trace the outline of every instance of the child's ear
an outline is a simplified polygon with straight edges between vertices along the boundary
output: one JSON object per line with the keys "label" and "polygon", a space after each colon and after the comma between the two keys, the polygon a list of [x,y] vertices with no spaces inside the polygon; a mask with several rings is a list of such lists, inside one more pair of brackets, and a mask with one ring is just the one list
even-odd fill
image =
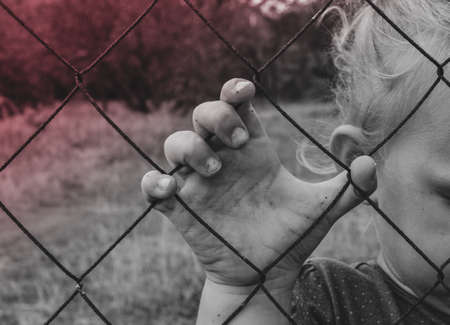
{"label": "child's ear", "polygon": [[337,127],[333,132],[331,136],[330,143],[330,148],[332,153],[348,166],[350,166],[351,162],[357,157],[364,154],[364,152],[361,145],[364,137],[363,136],[362,129],[349,124],[345,124]]}

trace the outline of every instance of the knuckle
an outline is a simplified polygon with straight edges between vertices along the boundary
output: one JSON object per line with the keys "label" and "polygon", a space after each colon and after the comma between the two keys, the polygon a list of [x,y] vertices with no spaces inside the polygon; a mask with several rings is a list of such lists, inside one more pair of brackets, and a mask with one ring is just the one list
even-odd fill
{"label": "knuckle", "polygon": [[192,131],[187,131],[182,134],[183,139],[181,141],[183,142],[182,146],[177,146],[170,155],[173,157],[175,157],[176,163],[187,164],[192,166],[193,162],[197,161],[199,156],[201,156],[201,153],[204,146],[204,141],[199,135]]}
{"label": "knuckle", "polygon": [[222,104],[217,110],[218,120],[224,120],[226,121],[235,120],[236,116],[234,110],[231,106],[224,102],[222,102]]}
{"label": "knuckle", "polygon": [[191,139],[189,148],[191,152],[192,152],[201,147],[204,145],[204,140],[196,134],[194,132]]}
{"label": "knuckle", "polygon": [[247,80],[242,78],[238,78],[236,77],[234,78],[233,78],[229,80],[224,84],[224,88],[228,88],[230,89],[234,88],[235,85],[240,82],[245,81],[249,81]]}
{"label": "knuckle", "polygon": [[232,88],[233,85],[237,82],[238,78],[232,78],[230,79],[223,84],[223,88],[224,90],[227,89]]}
{"label": "knuckle", "polygon": [[186,134],[185,135],[186,139],[186,143],[184,147],[184,154],[189,156],[195,153],[195,152],[199,146],[201,146],[203,142],[202,138],[199,136],[194,132],[190,132]]}
{"label": "knuckle", "polygon": [[226,135],[237,126],[243,126],[237,113],[231,105],[224,101],[215,101],[201,104],[194,109],[193,117],[194,127],[201,136],[203,132],[198,132],[203,128],[219,136],[220,137]]}
{"label": "knuckle", "polygon": [[219,106],[218,104],[216,108],[215,107],[214,114],[214,119],[215,125],[216,127],[220,127],[224,125],[235,124],[239,121],[238,115],[233,107],[227,103],[223,101],[221,101]]}
{"label": "knuckle", "polygon": [[197,167],[200,165],[202,165],[206,157],[210,156],[210,154],[207,146],[202,138],[198,137],[193,137],[192,140],[186,150],[185,159],[192,167]]}
{"label": "knuckle", "polygon": [[176,139],[177,135],[175,134],[178,132],[176,132],[171,134],[165,139],[164,144],[164,148],[165,150],[169,148],[173,144],[175,139]]}
{"label": "knuckle", "polygon": [[183,151],[186,147],[186,143],[188,143],[185,133],[189,131],[178,131],[168,136],[164,142],[163,148],[164,150],[164,154],[166,158],[170,164],[175,165],[178,163],[182,162],[183,158]]}
{"label": "knuckle", "polygon": [[171,134],[165,139],[164,144],[164,148],[165,150],[169,150],[181,143],[183,143],[186,139],[187,138],[186,136],[189,132],[193,132],[191,131],[178,131]]}
{"label": "knuckle", "polygon": [[164,155],[169,162],[171,162],[172,158],[172,151],[171,149],[173,141],[173,135],[169,135],[165,140],[163,146]]}
{"label": "knuckle", "polygon": [[234,78],[225,83],[221,92],[221,99],[222,99],[233,105],[237,105],[254,97],[256,90],[255,85],[251,81],[241,78]]}
{"label": "knuckle", "polygon": [[202,110],[204,106],[207,103],[202,103],[198,105],[194,108],[193,113],[193,120],[197,122],[198,122],[201,115]]}
{"label": "knuckle", "polygon": [[211,110],[215,107],[215,104],[217,104],[217,101],[206,101],[208,102],[204,102],[195,107],[193,111],[193,116],[194,120],[199,121],[200,121],[211,114]]}

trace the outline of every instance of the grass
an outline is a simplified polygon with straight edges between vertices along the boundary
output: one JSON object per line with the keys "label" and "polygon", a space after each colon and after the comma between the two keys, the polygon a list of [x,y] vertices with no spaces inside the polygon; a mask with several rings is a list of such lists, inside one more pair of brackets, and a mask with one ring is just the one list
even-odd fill
{"label": "grass", "polygon": [[[77,275],[86,270],[105,249],[139,216],[146,206],[139,189],[140,178],[151,167],[133,151],[89,105],[81,101],[73,101],[50,125],[0,176],[0,198],[61,262]],[[86,278],[85,289],[91,299],[114,324],[190,324],[194,322],[203,276],[188,247],[168,222],[158,212],[154,211]],[[39,324],[44,322],[74,290],[74,284],[16,229],[5,214],[0,213],[0,324],[11,325]],[[172,113],[170,103],[154,114],[145,115],[128,111],[119,103],[110,103],[109,114],[149,155],[167,169],[162,154],[162,141],[173,131],[190,128],[190,117]],[[371,211],[362,206],[340,220],[317,250],[314,255],[334,257],[350,262],[375,256],[377,247],[373,231],[369,225]],[[305,140],[277,113],[262,103],[257,106],[261,113],[261,118],[280,155],[282,161],[293,174],[306,179],[317,179],[296,162],[295,155],[298,144]],[[36,112],[27,111],[24,115],[0,121],[0,163],[4,162],[50,113],[50,108]],[[303,103],[286,105],[288,112],[307,129],[318,135],[337,123],[330,107],[322,104]],[[56,324],[102,324],[82,299],[78,297],[57,317]]]}

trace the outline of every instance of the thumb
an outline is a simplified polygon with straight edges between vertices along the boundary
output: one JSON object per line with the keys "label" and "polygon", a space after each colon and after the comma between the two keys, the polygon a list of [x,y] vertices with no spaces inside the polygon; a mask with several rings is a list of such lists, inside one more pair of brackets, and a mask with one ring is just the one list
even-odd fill
{"label": "thumb", "polygon": [[350,172],[345,171],[333,178],[324,182],[317,184],[321,190],[325,202],[324,206],[327,207],[333,201],[340,190],[350,182],[345,191],[329,213],[330,217],[334,220],[336,220],[350,210],[367,198],[371,194],[374,192],[377,186],[376,169],[376,164],[372,157],[368,156],[359,156],[350,164]]}

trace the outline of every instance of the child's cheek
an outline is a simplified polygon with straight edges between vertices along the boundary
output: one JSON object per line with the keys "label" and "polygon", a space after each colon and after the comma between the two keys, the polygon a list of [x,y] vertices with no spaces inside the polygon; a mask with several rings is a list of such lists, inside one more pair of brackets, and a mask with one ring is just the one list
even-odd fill
{"label": "child's cheek", "polygon": [[[424,163],[419,159],[413,160],[407,153],[405,158],[393,155],[380,175],[379,184],[377,194],[380,207],[408,238],[412,240],[417,246],[430,260],[431,264],[426,261],[404,238],[381,218],[377,217],[377,229],[383,254],[402,282],[418,293],[423,293],[429,290],[437,281],[439,268],[450,258],[450,205],[423,183],[420,176]],[[443,268],[446,279],[450,279],[450,266]],[[443,288],[440,285],[436,292],[442,292]],[[450,280],[445,280],[446,284],[450,286]]]}

